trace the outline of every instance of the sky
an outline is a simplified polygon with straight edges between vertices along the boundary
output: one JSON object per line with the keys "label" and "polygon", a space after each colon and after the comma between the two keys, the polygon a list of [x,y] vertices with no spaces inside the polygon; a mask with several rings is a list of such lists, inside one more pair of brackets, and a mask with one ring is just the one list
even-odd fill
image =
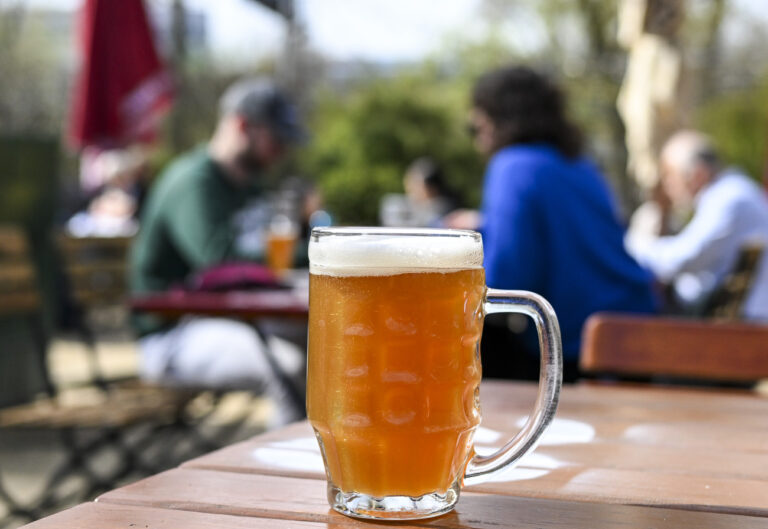
{"label": "sky", "polygon": [[[442,0],[438,3],[424,0],[296,0],[301,19],[305,20],[310,46],[325,55],[338,59],[359,59],[397,61],[418,59],[437,48],[446,33],[461,29],[476,13],[481,0]],[[248,0],[184,0],[186,5],[207,15],[209,36],[214,52],[231,58],[269,56],[282,44],[284,25],[276,15],[256,2]],[[24,0],[27,5],[73,10],[81,4],[82,0]],[[170,0],[146,0],[155,3],[170,5]]]}
{"label": "sky", "polygon": [[[471,34],[476,25],[481,0],[295,0],[300,19],[305,21],[310,47],[327,57],[342,60],[358,59],[393,62],[417,60],[436,50],[449,34]],[[205,13],[211,50],[219,57],[234,64],[247,63],[272,55],[283,45],[285,25],[278,16],[256,2],[249,0],[183,0],[188,7]],[[729,4],[750,15],[746,17],[768,22],[767,0],[729,0]],[[73,10],[80,6],[83,0],[20,0],[28,5]],[[510,36],[519,45],[526,45],[526,41],[536,40],[536,29],[527,22],[519,22],[514,35]],[[733,42],[744,36],[745,28],[726,25],[726,39]],[[170,7],[172,0],[144,0],[153,3]]]}

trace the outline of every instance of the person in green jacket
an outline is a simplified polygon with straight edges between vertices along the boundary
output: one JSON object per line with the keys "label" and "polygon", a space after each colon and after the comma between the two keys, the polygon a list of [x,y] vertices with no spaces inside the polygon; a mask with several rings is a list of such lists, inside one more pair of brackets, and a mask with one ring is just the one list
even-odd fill
{"label": "person in green jacket", "polygon": [[[294,108],[283,93],[267,78],[241,80],[227,89],[220,102],[220,118],[209,144],[182,156],[162,173],[151,190],[142,214],[140,228],[131,256],[130,276],[131,288],[135,294],[163,291],[183,283],[195,273],[225,261],[242,260],[263,261],[264,247],[258,226],[265,223],[269,214],[260,179],[264,172],[283,158],[288,147],[305,137]],[[170,327],[146,315],[136,318],[136,327],[141,337],[141,374],[144,379],[158,383],[199,386],[221,389],[247,389],[259,391],[272,398],[276,406],[275,425],[286,423],[302,416],[303,410],[288,394],[289,389],[266,355],[267,347],[283,373],[298,374],[304,365],[303,354],[286,341],[273,337],[263,338],[247,323],[221,318],[187,318]]]}

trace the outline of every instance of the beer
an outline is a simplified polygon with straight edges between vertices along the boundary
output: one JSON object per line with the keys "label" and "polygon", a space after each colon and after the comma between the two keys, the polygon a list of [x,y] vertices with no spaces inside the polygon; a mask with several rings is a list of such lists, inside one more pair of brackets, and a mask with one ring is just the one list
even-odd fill
{"label": "beer", "polygon": [[298,227],[295,222],[290,216],[283,213],[278,213],[272,218],[266,231],[266,254],[268,266],[277,274],[281,274],[291,268],[293,264],[295,247],[298,237]]}
{"label": "beer", "polygon": [[279,274],[291,268],[293,264],[295,246],[297,237],[294,233],[285,234],[269,233],[267,237],[267,263],[270,269]]}
{"label": "beer", "polygon": [[379,498],[389,496],[419,496],[432,493],[445,493],[459,480],[472,453],[472,436],[480,420],[477,394],[481,376],[479,352],[485,290],[480,238],[465,237],[425,239],[376,235],[349,245],[343,236],[310,245],[311,262],[308,383],[308,416],[320,443],[331,483],[345,493],[360,493]]}

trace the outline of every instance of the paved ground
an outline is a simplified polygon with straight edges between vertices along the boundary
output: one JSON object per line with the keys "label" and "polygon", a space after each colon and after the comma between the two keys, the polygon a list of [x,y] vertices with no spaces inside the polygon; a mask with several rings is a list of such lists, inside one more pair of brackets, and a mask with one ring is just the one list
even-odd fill
{"label": "paved ground", "polygon": [[[63,460],[64,455],[58,434],[48,431],[11,431],[7,430],[0,431],[0,478],[6,490],[18,500],[25,502],[33,500],[40,491],[50,470]],[[264,425],[270,414],[270,406],[268,402],[245,393],[229,393],[219,400],[212,395],[203,394],[194,401],[194,409],[207,417],[200,425],[200,431],[207,436],[226,437],[226,442],[232,442],[252,436],[264,430]],[[71,340],[57,339],[53,343],[50,353],[50,368],[58,385],[71,385],[88,379],[88,358],[81,344]],[[133,341],[122,338],[112,339],[98,343],[99,362],[105,374],[111,376],[127,376],[137,373],[137,352]],[[93,465],[95,471],[106,471],[119,462],[113,452],[98,453]],[[0,501],[0,528],[14,528],[22,525],[25,521],[9,519],[2,501]],[[60,490],[63,496],[77,493],[83,486],[83,480],[69,479]],[[125,481],[137,480],[141,475],[131,475]],[[187,449],[184,457],[195,454]],[[185,440],[179,439],[180,446]]]}

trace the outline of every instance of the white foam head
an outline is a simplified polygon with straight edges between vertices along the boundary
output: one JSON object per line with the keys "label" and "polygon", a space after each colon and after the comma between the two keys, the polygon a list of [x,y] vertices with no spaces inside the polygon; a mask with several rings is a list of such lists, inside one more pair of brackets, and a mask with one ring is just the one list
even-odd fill
{"label": "white foam head", "polygon": [[310,270],[312,274],[321,275],[346,276],[386,275],[435,271],[444,272],[456,270],[481,268],[483,259],[482,241],[480,235],[474,231],[460,230],[393,228],[322,228],[313,230],[309,246]]}

